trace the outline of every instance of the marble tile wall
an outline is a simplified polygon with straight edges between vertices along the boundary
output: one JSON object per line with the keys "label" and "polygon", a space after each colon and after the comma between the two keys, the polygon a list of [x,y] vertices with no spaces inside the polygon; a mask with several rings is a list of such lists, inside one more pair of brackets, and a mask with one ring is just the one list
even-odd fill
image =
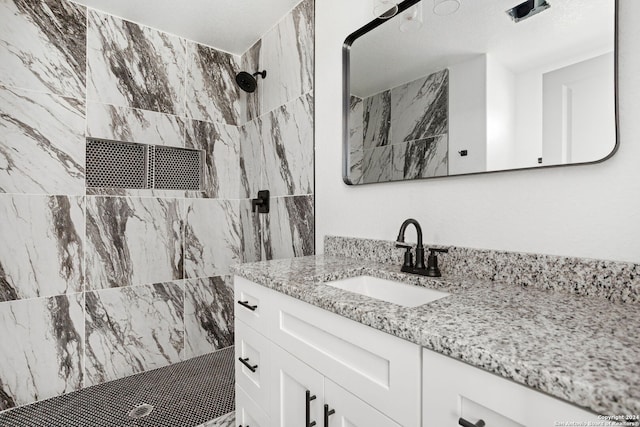
{"label": "marble tile wall", "polygon": [[[314,253],[313,152],[313,0],[303,1],[242,56],[233,55],[62,0],[7,0],[0,5],[0,155],[0,342],[0,411],[210,352],[233,345],[233,298],[230,265],[246,261],[306,255]],[[202,191],[105,189],[85,187],[85,138],[89,137],[200,149],[207,153]],[[268,77],[254,94],[245,94],[235,85],[235,74],[241,70],[253,71],[268,68]],[[272,211],[268,216],[251,213],[251,199],[265,185],[272,190]]]}
{"label": "marble tile wall", "polygon": [[392,181],[448,175],[448,71],[446,69],[362,99],[352,95],[349,120],[350,140],[350,179],[353,184]]}
{"label": "marble tile wall", "polygon": [[[303,0],[273,28],[248,50],[241,58],[242,65],[250,72],[267,69],[267,79],[259,79],[256,92],[242,95],[245,99],[244,122],[241,128],[240,166],[241,172],[240,195],[240,220],[243,233],[241,244],[244,261],[251,261],[309,255],[314,253],[314,100],[313,94],[314,50],[314,0]],[[269,189],[271,198],[271,212],[265,215],[251,212],[250,199],[257,196],[257,190]]]}

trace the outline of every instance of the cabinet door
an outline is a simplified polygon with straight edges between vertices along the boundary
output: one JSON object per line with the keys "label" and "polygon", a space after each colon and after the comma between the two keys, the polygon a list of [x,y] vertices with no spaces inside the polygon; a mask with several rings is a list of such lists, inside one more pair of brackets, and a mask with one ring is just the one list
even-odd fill
{"label": "cabinet door", "polygon": [[[319,373],[275,344],[271,343],[271,375],[270,379],[271,389],[271,408],[270,412],[274,425],[280,427],[309,427],[322,425],[322,406],[324,398],[323,376]],[[307,410],[310,414],[307,421]]]}
{"label": "cabinet door", "polygon": [[236,319],[235,324],[235,372],[236,384],[242,387],[245,392],[265,411],[269,404],[269,384],[268,386],[270,367],[269,342],[264,336],[257,332],[240,320]]}
{"label": "cabinet door", "polygon": [[400,425],[355,396],[333,382],[325,378],[325,399],[326,403],[323,409],[323,416],[327,410],[328,424],[323,427],[402,427]]}
{"label": "cabinet door", "polygon": [[551,427],[566,423],[566,425],[586,425],[590,422],[597,424],[598,416],[563,401],[437,353],[424,349],[423,354],[423,427],[456,426],[461,417],[473,424],[482,419],[488,427]]}
{"label": "cabinet door", "polygon": [[270,421],[267,415],[247,394],[241,387],[236,387],[236,421],[235,425],[242,427],[271,427]]}

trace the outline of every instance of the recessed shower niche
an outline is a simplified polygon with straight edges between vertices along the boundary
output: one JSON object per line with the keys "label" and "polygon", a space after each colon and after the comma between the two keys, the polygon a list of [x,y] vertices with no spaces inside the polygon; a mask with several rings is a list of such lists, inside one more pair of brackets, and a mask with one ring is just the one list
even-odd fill
{"label": "recessed shower niche", "polygon": [[196,150],[165,146],[161,146],[87,138],[86,153],[86,179],[87,187],[110,188],[187,190],[200,190],[202,186],[205,154],[203,150]]}

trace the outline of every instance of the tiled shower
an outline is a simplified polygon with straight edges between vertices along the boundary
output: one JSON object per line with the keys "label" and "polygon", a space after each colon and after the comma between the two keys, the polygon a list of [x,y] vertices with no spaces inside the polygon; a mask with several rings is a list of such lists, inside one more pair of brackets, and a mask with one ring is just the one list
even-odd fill
{"label": "tiled shower", "polygon": [[[0,3],[0,328],[0,411],[211,353],[233,345],[233,297],[230,266],[237,263],[314,254],[314,203],[313,0],[304,0],[240,57],[63,0],[8,0]],[[153,145],[205,150],[204,175],[200,191],[86,187],[86,137]],[[269,70],[254,94],[243,93],[234,82],[234,75],[241,70]],[[251,201],[261,189],[271,190],[271,213],[258,215],[251,212]]]}

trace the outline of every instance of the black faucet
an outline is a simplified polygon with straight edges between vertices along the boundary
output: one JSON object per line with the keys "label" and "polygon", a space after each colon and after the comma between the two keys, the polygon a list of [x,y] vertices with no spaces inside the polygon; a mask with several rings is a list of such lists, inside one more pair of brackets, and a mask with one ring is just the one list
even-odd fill
{"label": "black faucet", "polygon": [[[407,249],[404,255],[404,262],[401,271],[409,273],[423,275],[433,277],[440,277],[441,273],[438,267],[436,252],[447,253],[448,249],[429,248],[430,253],[427,267],[425,267],[424,252],[422,230],[420,224],[414,219],[411,218],[404,221],[400,229],[396,242],[396,247]],[[405,243],[404,237],[407,226],[411,224],[415,226],[417,234],[417,242],[415,254],[415,264],[414,262],[410,244]]]}

